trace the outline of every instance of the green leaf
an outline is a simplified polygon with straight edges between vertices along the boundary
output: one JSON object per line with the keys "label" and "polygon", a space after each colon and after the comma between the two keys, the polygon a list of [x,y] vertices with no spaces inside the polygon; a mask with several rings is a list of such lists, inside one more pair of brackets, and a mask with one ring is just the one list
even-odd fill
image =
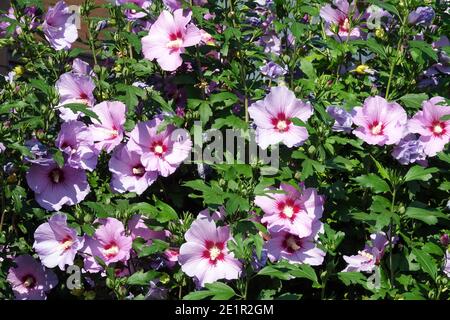
{"label": "green leaf", "polygon": [[428,95],[424,93],[421,93],[417,94],[407,94],[399,98],[405,105],[408,109],[411,109],[416,110],[420,109],[423,101],[428,100]]}
{"label": "green leaf", "polygon": [[339,278],[344,284],[344,285],[348,286],[352,284],[359,284],[364,286],[367,285],[367,279],[362,273],[358,272],[339,272],[337,274]]}
{"label": "green leaf", "polygon": [[440,218],[448,220],[448,216],[440,211],[431,209],[414,206],[411,206],[406,209],[405,215],[410,218],[422,221],[429,225],[434,225],[438,222],[438,218]]}
{"label": "green leaf", "polygon": [[53,154],[53,158],[59,167],[62,168],[64,165],[64,157],[61,151],[59,150],[58,150]]}
{"label": "green leaf", "polygon": [[409,44],[411,48],[415,48],[419,50],[429,57],[430,58],[435,61],[438,61],[438,58],[437,53],[430,44],[427,43],[423,41],[411,40],[413,41],[409,41]]}
{"label": "green leaf", "polygon": [[293,276],[288,273],[289,269],[285,268],[280,270],[274,266],[266,266],[258,272],[258,275],[270,276],[271,277],[277,278],[283,280],[289,280],[293,278]]}
{"label": "green leaf", "polygon": [[404,177],[404,182],[412,181],[416,180],[427,181],[432,178],[431,174],[439,171],[439,169],[434,167],[424,169],[422,166],[416,165],[412,167],[411,167]]}
{"label": "green leaf", "polygon": [[375,193],[379,193],[388,192],[390,189],[388,184],[382,179],[378,176],[372,173],[371,173],[367,175],[364,175],[354,178],[360,185],[366,188],[370,188],[374,190]]}
{"label": "green leaf", "polygon": [[296,269],[290,271],[289,273],[293,276],[297,278],[305,278],[311,280],[313,283],[318,284],[318,279],[314,269],[309,265],[305,264],[302,264]]}
{"label": "green leaf", "polygon": [[396,7],[392,4],[388,3],[378,0],[368,0],[368,2],[386,10],[398,16],[398,17],[402,17],[401,16],[399,12]]}
{"label": "green leaf", "polygon": [[381,176],[384,179],[390,181],[390,176],[387,170],[371,155],[371,157],[375,164],[377,168],[378,172]]}
{"label": "green leaf", "polygon": [[34,158],[34,156],[28,148],[24,146],[20,145],[16,142],[15,143],[8,145],[8,148],[14,149],[18,151],[23,155],[29,157]]}
{"label": "green leaf", "polygon": [[210,106],[209,103],[205,102],[203,103],[201,103],[199,107],[200,119],[203,125],[207,123],[209,119],[213,114]]}
{"label": "green leaf", "polygon": [[95,229],[92,225],[88,224],[84,224],[82,227],[83,232],[87,234],[89,236],[93,236],[93,234],[94,234],[96,230]]}
{"label": "green leaf", "polygon": [[215,282],[213,283],[209,283],[205,285],[206,290],[196,291],[192,292],[187,295],[183,297],[183,300],[200,300],[204,299],[208,297],[212,297],[212,300],[228,300],[232,298],[232,297],[236,295],[235,291],[229,286],[223,283],[219,282]]}
{"label": "green leaf", "polygon": [[64,107],[69,109],[75,113],[80,112],[91,118],[96,119],[94,120],[100,121],[100,120],[97,114],[86,106],[85,104],[77,103],[71,103],[63,105]]}
{"label": "green leaf", "polygon": [[305,75],[310,79],[312,80],[317,78],[317,75],[313,65],[311,62],[304,58],[300,60],[300,68]]}
{"label": "green leaf", "polygon": [[216,283],[206,284],[205,286],[209,291],[213,293],[213,300],[228,300],[237,294],[235,292],[230,286],[221,282],[214,282]]}
{"label": "green leaf", "polygon": [[127,284],[132,285],[137,285],[148,286],[150,281],[156,278],[160,275],[160,272],[155,271],[151,270],[147,272],[144,272],[141,270],[131,275],[127,280]]}
{"label": "green leaf", "polygon": [[431,276],[433,280],[436,280],[437,274],[437,267],[434,261],[434,260],[429,254],[422,250],[415,248],[412,249],[412,255],[413,253],[416,258],[416,260],[419,264],[422,270]]}
{"label": "green leaf", "polygon": [[146,246],[142,248],[138,255],[139,258],[148,256],[157,253],[161,252],[165,250],[170,246],[167,242],[157,239],[153,239],[151,244],[150,246]]}

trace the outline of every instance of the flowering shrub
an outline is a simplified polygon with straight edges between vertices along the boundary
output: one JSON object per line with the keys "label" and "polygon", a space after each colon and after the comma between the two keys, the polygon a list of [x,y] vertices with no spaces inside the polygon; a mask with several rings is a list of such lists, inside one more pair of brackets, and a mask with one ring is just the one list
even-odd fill
{"label": "flowering shrub", "polygon": [[46,9],[40,0],[15,0],[0,18],[0,46],[11,51],[13,64],[7,75],[1,77],[0,106],[0,299],[361,299],[448,299],[450,258],[449,250],[450,138],[449,76],[450,71],[449,10],[447,1],[353,1],[342,0],[268,1],[191,1],[143,0],[83,1],[79,17],[86,30],[76,28],[77,17],[63,0]]}

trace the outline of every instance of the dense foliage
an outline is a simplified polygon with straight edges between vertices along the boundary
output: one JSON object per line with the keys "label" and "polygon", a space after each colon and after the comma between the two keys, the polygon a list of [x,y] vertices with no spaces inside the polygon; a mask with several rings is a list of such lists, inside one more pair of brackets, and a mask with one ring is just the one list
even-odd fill
{"label": "dense foliage", "polygon": [[[208,1],[146,0],[84,1],[78,14],[85,29],[77,29],[77,18],[63,1],[45,9],[40,0],[12,0],[10,10],[0,16],[0,47],[10,51],[13,63],[7,75],[0,77],[0,299],[448,299],[450,267],[448,247],[450,201],[450,112],[449,99],[450,48],[449,1],[390,0],[386,1],[308,0]],[[260,157],[255,158],[250,151],[256,140]],[[237,151],[239,136],[247,148]]]}

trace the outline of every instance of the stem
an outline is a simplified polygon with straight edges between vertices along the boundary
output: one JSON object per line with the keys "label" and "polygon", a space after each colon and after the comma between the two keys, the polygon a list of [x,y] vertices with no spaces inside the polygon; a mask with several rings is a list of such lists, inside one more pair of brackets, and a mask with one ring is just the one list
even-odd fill
{"label": "stem", "polygon": [[2,231],[3,225],[6,213],[5,197],[4,186],[4,180],[3,173],[4,172],[0,171],[0,189],[1,187],[0,193],[1,201],[0,206],[1,210],[0,225],[0,234]]}
{"label": "stem", "polygon": [[394,70],[398,62],[400,57],[401,57],[400,52],[401,45],[403,41],[403,35],[404,27],[406,19],[406,15],[402,20],[402,23],[399,32],[399,40],[397,44],[396,53],[394,61],[391,66],[389,76],[388,82],[385,95],[385,99],[387,100],[389,96],[391,84],[393,76]]}
{"label": "stem", "polygon": [[[238,52],[240,63],[240,71],[241,83],[243,87],[244,91],[244,100],[245,116],[245,120],[247,124],[249,122],[248,105],[248,99],[247,95],[248,93],[246,81],[245,79],[246,75],[245,63],[243,55],[241,43],[240,39],[238,39]],[[236,16],[234,9],[234,5],[233,0],[229,0],[230,13],[232,13],[232,22],[233,28],[236,28],[236,22],[235,18]]]}
{"label": "stem", "polygon": [[[390,277],[391,287],[394,288],[395,287],[394,282],[393,262],[392,244],[393,232],[393,219],[391,216],[390,221],[390,228],[388,236],[389,238],[389,252],[390,250],[389,261]],[[392,215],[394,212],[394,208],[396,196],[396,189],[394,185],[392,195],[391,210]]]}

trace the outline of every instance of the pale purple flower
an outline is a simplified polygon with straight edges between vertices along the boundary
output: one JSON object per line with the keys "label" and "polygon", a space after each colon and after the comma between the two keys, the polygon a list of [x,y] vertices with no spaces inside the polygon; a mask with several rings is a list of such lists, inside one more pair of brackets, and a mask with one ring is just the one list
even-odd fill
{"label": "pale purple flower", "polygon": [[90,65],[86,62],[78,58],[75,58],[72,63],[72,72],[79,75],[90,76],[92,76],[91,77],[95,75]]}
{"label": "pale purple flower", "polygon": [[166,288],[161,286],[158,286],[159,280],[158,279],[150,281],[150,286],[149,290],[145,296],[145,300],[165,300],[167,299],[168,291],[170,291]]}
{"label": "pale purple flower", "polygon": [[22,255],[15,258],[14,261],[17,267],[11,267],[8,273],[7,280],[11,286],[17,300],[46,300],[46,294],[58,284],[58,280],[54,272],[47,269],[29,255]]}
{"label": "pale purple flower", "polygon": [[173,14],[168,11],[163,11],[160,15],[155,23],[151,27],[148,35],[142,38],[142,50],[145,58],[149,60],[156,59],[161,68],[166,71],[174,71],[184,63],[180,55],[185,52],[186,47],[197,45],[202,39],[200,30],[194,24],[190,23],[192,12],[185,14],[182,9],[176,9]]}
{"label": "pale purple flower", "polygon": [[392,152],[392,156],[399,161],[400,164],[405,165],[412,163],[426,164],[426,156],[424,152],[424,146],[421,142],[416,136],[415,134],[408,134],[397,143]]}
{"label": "pale purple flower", "polygon": [[272,61],[270,61],[260,68],[261,74],[262,74],[268,78],[273,79],[279,78],[280,77],[286,74],[287,72],[284,68]]}
{"label": "pale purple flower", "polygon": [[111,181],[111,188],[119,193],[130,192],[134,192],[139,195],[140,195],[157,179],[158,175],[156,171],[147,171],[141,161],[141,156],[137,152],[129,151],[125,144],[117,147],[112,156],[109,162],[109,170],[113,173]]}
{"label": "pale purple flower", "polygon": [[35,198],[40,206],[50,211],[57,211],[61,209],[63,205],[74,205],[80,203],[88,194],[90,190],[85,171],[80,169],[73,168],[66,164],[61,168],[53,161],[43,164],[33,163],[26,175],[26,179],[29,187],[35,192]]}
{"label": "pale purple flower", "polygon": [[354,107],[352,114],[353,123],[359,127],[352,131],[355,135],[369,144],[382,146],[385,145],[395,144],[403,137],[407,121],[407,116],[405,110],[398,104],[394,102],[389,102],[379,96],[371,97],[365,99],[363,107]]}
{"label": "pale purple flower", "polygon": [[232,239],[229,226],[217,227],[214,221],[206,219],[197,219],[192,224],[190,228],[185,235],[186,242],[180,248],[180,253],[178,258],[182,271],[191,277],[195,277],[202,288],[207,283],[212,283],[220,279],[228,279],[226,280],[238,279],[241,273],[242,264],[235,258],[233,253],[228,251],[227,242]]}
{"label": "pale purple flower", "polygon": [[325,20],[326,26],[326,35],[335,37],[339,41],[346,41],[347,39],[354,40],[362,37],[362,32],[360,28],[354,25],[359,15],[359,13],[354,2],[350,3],[346,0],[334,0],[332,4],[328,4],[320,9],[320,16]]}
{"label": "pale purple flower", "polygon": [[[324,201],[324,197],[318,194],[316,189],[312,188],[304,188],[300,185],[301,191],[291,185],[282,183],[279,190],[268,189],[266,195],[260,196],[256,196],[254,203],[261,208],[264,213],[261,223],[267,224],[269,231],[274,232],[285,231],[303,238],[311,235],[321,223],[319,220],[322,216]],[[277,193],[269,191],[277,191]],[[279,193],[280,190],[284,193]]]}
{"label": "pale purple flower", "polygon": [[56,83],[56,88],[60,97],[59,104],[60,117],[66,121],[73,120],[77,120],[81,113],[79,112],[74,112],[68,108],[64,108],[64,105],[74,103],[84,104],[89,107],[93,106],[95,102],[93,92],[95,88],[95,84],[91,77],[79,74],[69,72],[61,75],[59,79]]}
{"label": "pale purple flower", "polygon": [[416,113],[408,122],[408,130],[412,133],[418,133],[420,136],[419,140],[423,145],[425,154],[431,157],[435,156],[440,151],[444,150],[445,146],[450,140],[450,120],[443,120],[442,118],[447,115],[450,115],[450,106],[440,104],[445,103],[445,99],[441,97],[434,97],[422,103],[422,110]]}
{"label": "pale purple flower", "polygon": [[141,215],[135,213],[128,222],[128,229],[133,240],[139,237],[145,240],[147,244],[151,244],[151,240],[154,239],[164,240],[172,234],[167,230],[156,231],[149,228],[145,223],[145,221]]}
{"label": "pale purple flower", "polygon": [[445,255],[445,260],[443,272],[448,276],[446,277],[450,277],[450,252],[447,248]]}
{"label": "pale purple flower", "polygon": [[189,135],[185,130],[177,129],[172,125],[168,125],[162,132],[158,132],[158,128],[162,122],[161,118],[155,117],[153,120],[139,123],[137,125],[130,134],[130,139],[127,145],[128,150],[138,152],[141,156],[141,161],[147,171],[156,171],[163,176],[166,177],[174,172],[181,163],[189,156],[192,145]]}
{"label": "pale purple flower", "polygon": [[281,41],[279,37],[274,33],[269,33],[260,37],[259,41],[258,42],[259,45],[264,48],[264,52],[267,53],[272,53],[276,55],[279,55],[281,51]]}
{"label": "pale purple flower", "polygon": [[83,238],[77,236],[77,232],[72,228],[67,225],[67,216],[64,214],[56,213],[51,216],[48,222],[41,224],[36,230],[34,234],[34,242],[33,247],[40,259],[43,265],[49,268],[53,268],[57,266],[62,270],[65,270],[65,265],[73,265],[75,256],[80,248],[81,249],[83,245]]}
{"label": "pale purple flower", "polygon": [[283,259],[295,264],[306,264],[315,266],[322,264],[326,253],[321,249],[317,247],[315,240],[316,234],[312,234],[306,237],[300,237],[297,235],[282,231],[279,232],[271,233],[271,238],[266,242],[264,247],[267,251],[267,255],[271,262],[279,261]]}
{"label": "pale purple flower", "polygon": [[49,8],[42,27],[45,36],[53,49],[58,50],[69,50],[78,37],[78,31],[75,22],[75,14],[71,12],[65,1],[58,1],[55,6]]}
{"label": "pale purple flower", "polygon": [[351,114],[345,110],[345,109],[334,106],[330,106],[326,108],[327,113],[335,120],[335,121],[333,125],[332,130],[336,132],[344,132],[348,133],[351,132],[353,123]]}
{"label": "pale purple flower", "polygon": [[[14,8],[10,7],[7,12],[8,13],[2,14],[0,16],[0,37],[5,37],[7,34],[7,29],[10,27],[11,23],[8,19],[15,20],[17,20]],[[22,31],[21,27],[18,25],[15,29],[13,35],[14,36],[15,36],[21,33]]]}
{"label": "pale purple flower", "polygon": [[6,149],[6,148],[4,144],[0,142],[0,154],[4,152]]}
{"label": "pale purple flower", "polygon": [[309,135],[305,127],[301,126],[297,126],[292,123],[292,118],[297,118],[302,121],[306,122],[313,113],[312,108],[309,102],[304,102],[296,98],[294,93],[284,86],[272,87],[270,92],[265,98],[254,103],[248,109],[250,116],[256,125],[256,141],[262,149],[266,149],[269,145],[273,145],[282,142],[289,148],[303,144]]}
{"label": "pale purple flower", "polygon": [[[359,251],[357,255],[347,256],[342,256],[348,265],[342,272],[356,272],[360,271],[367,272],[372,272],[378,264],[379,265],[384,253],[386,246],[390,243],[384,232],[378,232],[378,233],[370,235],[371,242],[370,245],[366,245],[363,250]],[[396,242],[396,238],[392,238],[392,243]]]}
{"label": "pale purple flower", "polygon": [[426,6],[428,7],[419,7],[410,13],[408,17],[408,23],[414,25],[422,25],[426,26],[430,25],[433,20],[435,16],[435,14],[434,9],[430,6]]}
{"label": "pale purple flower", "polygon": [[252,256],[251,265],[254,271],[258,271],[264,267],[267,263],[268,257],[268,252],[266,248],[263,248],[261,251],[261,255],[259,259],[255,251],[253,251]]}
{"label": "pale purple flower", "polygon": [[198,213],[197,219],[207,219],[207,220],[216,222],[224,220],[226,215],[225,208],[222,206],[221,205],[218,209],[218,210],[213,211],[208,208],[203,210]]}
{"label": "pale purple flower", "polygon": [[24,157],[24,161],[31,163],[43,164],[47,163],[51,163],[54,161],[53,160],[49,152],[48,148],[37,139],[33,138],[29,140],[26,140],[24,144],[29,150],[33,156],[32,158],[28,157],[29,156]]}
{"label": "pale purple flower", "polygon": [[[121,5],[129,3],[135,4],[137,6],[145,10],[149,9],[152,3],[152,0],[116,0],[117,4]],[[126,17],[130,20],[140,19],[146,17],[148,13],[140,11],[139,11],[132,9],[126,9],[125,12]]]}
{"label": "pale purple flower", "polygon": [[90,131],[93,136],[95,146],[98,151],[104,150],[109,153],[118,145],[120,144],[123,138],[124,130],[124,126],[126,119],[126,106],[122,102],[114,101],[105,101],[96,105],[92,109],[98,116],[100,120],[92,119],[93,125],[89,126]]}
{"label": "pale purple flower", "polygon": [[97,220],[100,224],[93,236],[94,237],[85,236],[85,245],[82,250],[85,256],[84,263],[84,269],[88,272],[95,273],[101,271],[102,267],[97,262],[94,257],[98,257],[107,265],[116,262],[126,262],[130,257],[130,253],[132,246],[132,240],[131,236],[127,236],[122,222],[114,218],[103,218]]}
{"label": "pale purple flower", "polygon": [[94,146],[93,136],[91,134],[87,126],[83,122],[74,120],[63,123],[61,129],[56,139],[55,143],[56,147],[60,150],[67,156],[66,163],[70,166],[76,169],[81,169],[93,171],[97,165],[98,153]]}

